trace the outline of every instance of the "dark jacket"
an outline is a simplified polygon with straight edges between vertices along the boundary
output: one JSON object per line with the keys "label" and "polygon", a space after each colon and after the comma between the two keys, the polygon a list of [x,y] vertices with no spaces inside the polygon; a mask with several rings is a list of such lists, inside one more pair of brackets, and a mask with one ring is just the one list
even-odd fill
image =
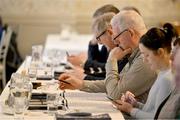
{"label": "dark jacket", "polygon": [[[88,58],[84,65],[85,74],[87,74],[84,79],[85,80],[104,80],[105,78],[106,73],[105,66],[109,53],[106,48],[105,46],[102,46],[101,50],[99,50],[98,45],[93,45],[89,43],[88,50]],[[125,57],[125,58],[119,61],[118,62],[118,69],[120,73],[121,71],[128,61],[127,57]]]}

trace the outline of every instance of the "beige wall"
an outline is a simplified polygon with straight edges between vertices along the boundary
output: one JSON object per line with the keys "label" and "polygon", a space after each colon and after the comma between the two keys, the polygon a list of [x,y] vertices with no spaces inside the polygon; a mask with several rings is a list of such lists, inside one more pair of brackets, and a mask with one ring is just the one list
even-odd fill
{"label": "beige wall", "polygon": [[0,0],[0,14],[3,18],[4,22],[14,26],[14,28],[18,33],[18,45],[20,52],[23,57],[27,54],[30,54],[31,45],[36,44],[43,44],[45,40],[47,34],[52,33],[59,33],[61,28],[61,24],[69,24],[76,30],[80,33],[90,33],[91,17],[95,9],[99,7],[104,4],[110,3],[116,6],[121,9],[122,7],[130,5],[138,8],[142,14],[145,21],[148,27],[158,25],[162,22],[169,21],[180,21],[180,0]]}

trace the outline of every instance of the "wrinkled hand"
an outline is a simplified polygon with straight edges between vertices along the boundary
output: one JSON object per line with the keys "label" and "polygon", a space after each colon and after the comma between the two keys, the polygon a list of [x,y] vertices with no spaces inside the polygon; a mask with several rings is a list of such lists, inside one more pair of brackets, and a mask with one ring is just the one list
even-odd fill
{"label": "wrinkled hand", "polygon": [[130,48],[123,50],[119,47],[114,47],[116,48],[112,49],[109,55],[109,58],[107,59],[115,59],[120,60],[125,56],[128,54],[130,54],[132,51],[132,49]]}
{"label": "wrinkled hand", "polygon": [[119,110],[127,113],[130,114],[130,113],[133,108],[133,107],[130,103],[121,101],[122,100],[117,100],[114,102],[113,103],[117,108]]}
{"label": "wrinkled hand", "polygon": [[[83,80],[79,79],[74,76],[67,73],[63,73],[65,74],[61,74],[59,77],[59,80],[62,80],[62,81],[60,81],[59,86],[59,88],[63,90],[66,89],[72,89],[70,90],[78,89],[82,88],[83,84]],[[62,82],[63,81],[67,81],[65,82],[71,83],[69,84]]]}
{"label": "wrinkled hand", "polygon": [[75,66],[79,66],[84,63],[85,63],[85,62],[87,58],[87,54],[85,53],[81,53],[77,55],[73,55],[67,56],[67,61],[71,63],[71,64]]}
{"label": "wrinkled hand", "polygon": [[71,70],[65,71],[69,74],[75,76],[79,79],[85,79],[83,78],[87,75],[85,74],[84,73],[84,69],[80,67],[76,66],[72,69],[74,70]]}
{"label": "wrinkled hand", "polygon": [[121,97],[121,101],[127,102],[134,106],[136,106],[137,102],[135,98],[135,95],[129,91],[128,91],[123,95]]}

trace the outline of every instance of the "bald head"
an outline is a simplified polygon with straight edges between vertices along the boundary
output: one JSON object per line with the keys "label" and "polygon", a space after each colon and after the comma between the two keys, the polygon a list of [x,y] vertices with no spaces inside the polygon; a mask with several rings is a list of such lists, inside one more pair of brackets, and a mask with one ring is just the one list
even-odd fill
{"label": "bald head", "polygon": [[118,31],[122,31],[126,29],[130,28],[136,31],[139,35],[140,36],[141,36],[147,31],[146,28],[146,27],[142,18],[137,12],[133,11],[122,11],[116,15],[112,18],[111,23],[112,27],[118,28],[117,29]]}

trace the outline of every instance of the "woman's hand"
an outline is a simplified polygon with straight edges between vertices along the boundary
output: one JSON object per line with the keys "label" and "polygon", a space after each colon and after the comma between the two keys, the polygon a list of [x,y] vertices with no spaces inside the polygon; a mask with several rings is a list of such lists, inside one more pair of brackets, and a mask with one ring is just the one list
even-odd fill
{"label": "woman's hand", "polygon": [[130,114],[130,113],[133,108],[133,107],[130,103],[119,100],[117,100],[114,102],[113,103],[117,108],[119,110],[127,113]]}
{"label": "woman's hand", "polygon": [[137,102],[135,98],[135,95],[129,91],[126,92],[126,93],[122,95],[121,100],[122,101],[127,102],[134,106],[136,106]]}

